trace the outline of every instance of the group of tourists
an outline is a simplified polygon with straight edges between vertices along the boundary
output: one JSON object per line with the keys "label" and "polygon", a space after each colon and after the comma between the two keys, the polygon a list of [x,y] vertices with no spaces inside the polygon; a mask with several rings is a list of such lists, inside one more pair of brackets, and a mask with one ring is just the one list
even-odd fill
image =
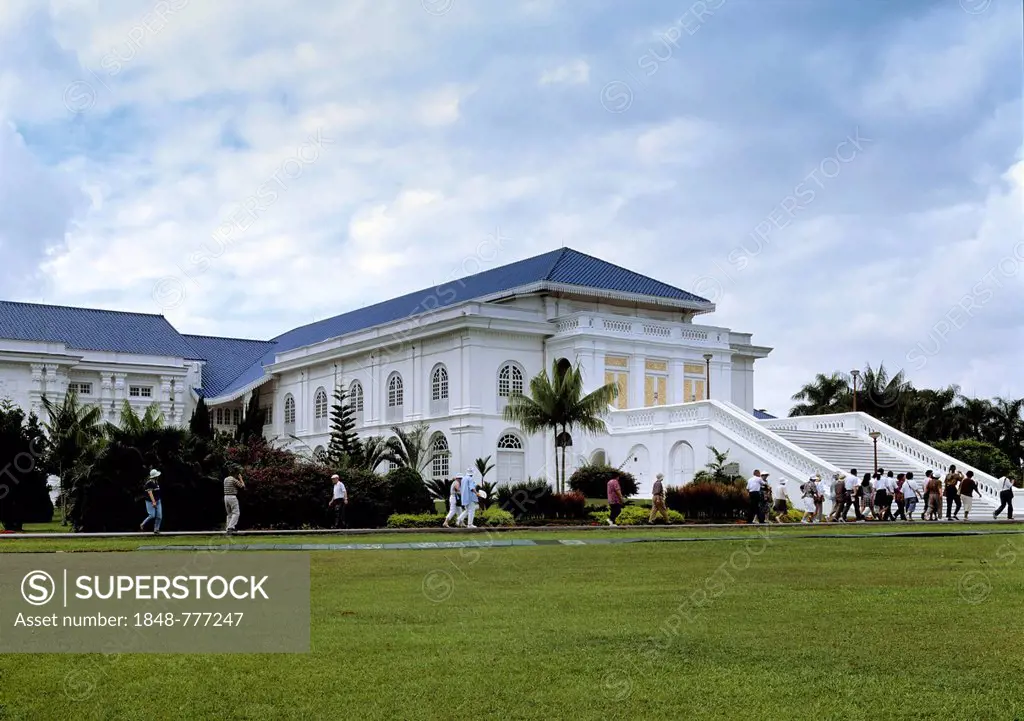
{"label": "group of tourists", "polygon": [[[150,470],[144,486],[144,499],[147,516],[140,525],[140,532],[146,532],[148,526],[152,523],[152,532],[159,536],[163,517],[162,497],[159,479],[162,473],[156,468]],[[232,534],[237,531],[237,526],[240,516],[240,507],[238,499],[238,491],[246,488],[240,473],[238,477],[230,476],[225,477],[223,481],[224,504],[226,516],[225,533]]]}
{"label": "group of tourists", "polygon": [[[848,474],[836,472],[828,484],[817,473],[793,490],[783,478],[774,486],[769,479],[770,474],[756,470],[746,484],[750,500],[746,519],[748,523],[785,522],[789,520],[789,504],[802,511],[801,523],[850,522],[850,510],[854,513],[853,522],[877,521],[913,521],[919,502],[921,506],[920,520],[941,521],[945,499],[945,521],[957,521],[962,508],[965,521],[969,520],[975,498],[981,496],[973,471],[961,472],[952,464],[943,478],[929,469],[923,481],[917,481],[913,472],[899,473],[881,468],[860,477],[855,468]],[[1000,505],[993,515],[996,520],[1005,508],[1009,520],[1013,519],[1013,481],[1005,476],[1001,480]],[[827,517],[824,512],[825,498],[830,498],[832,510]]]}

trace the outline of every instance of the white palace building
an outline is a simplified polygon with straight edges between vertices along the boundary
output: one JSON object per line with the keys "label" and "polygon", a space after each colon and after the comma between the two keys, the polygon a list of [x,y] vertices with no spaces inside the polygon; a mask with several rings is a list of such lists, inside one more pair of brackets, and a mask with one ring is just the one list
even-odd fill
{"label": "white palace building", "polygon": [[[862,413],[778,419],[754,409],[754,365],[772,350],[753,343],[751,335],[700,321],[716,308],[704,298],[566,247],[294,329],[268,341],[184,335],[158,315],[0,301],[0,396],[42,416],[41,396],[61,398],[71,388],[115,422],[125,398],[140,411],[157,402],[169,423],[187,424],[199,396],[205,397],[218,428],[233,430],[254,390],[267,410],[266,436],[298,451],[327,447],[332,391],[339,386],[350,392],[361,436],[391,434],[390,427],[429,423],[438,455],[428,473],[445,478],[488,455],[497,466],[487,480],[503,483],[556,475],[552,434],[528,436],[504,421],[501,413],[511,393],[529,390],[529,379],[561,358],[581,367],[589,390],[613,381],[620,391],[603,435],[572,437],[572,465],[599,459],[635,474],[648,497],[655,473],[663,472],[671,484],[686,484],[710,459],[709,445],[728,452],[744,475],[758,468],[801,483],[816,472],[828,480],[836,470],[871,469],[876,431],[880,466],[917,472],[948,467],[972,468]],[[978,510],[998,502],[998,481],[974,468],[985,497]]]}

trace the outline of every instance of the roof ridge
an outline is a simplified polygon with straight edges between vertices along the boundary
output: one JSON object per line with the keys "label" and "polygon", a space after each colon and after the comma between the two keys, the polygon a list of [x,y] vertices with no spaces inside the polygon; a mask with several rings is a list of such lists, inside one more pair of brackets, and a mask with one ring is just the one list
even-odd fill
{"label": "roof ridge", "polygon": [[163,314],[134,311],[118,310],[67,305],[6,300],[0,299],[0,303],[4,304],[24,306],[30,306],[38,308],[61,309],[96,312],[101,313],[111,313],[127,315],[152,317],[167,320]]}
{"label": "roof ridge", "polygon": [[565,257],[566,257],[567,251],[577,252],[567,246],[563,246],[552,264],[544,276],[544,280],[550,281],[555,270]]}
{"label": "roof ridge", "polygon": [[233,341],[272,344],[276,342],[272,340],[264,340],[252,338],[241,338],[229,336],[224,336],[189,333],[180,333],[183,337],[192,338],[197,338],[221,340],[229,340]]}

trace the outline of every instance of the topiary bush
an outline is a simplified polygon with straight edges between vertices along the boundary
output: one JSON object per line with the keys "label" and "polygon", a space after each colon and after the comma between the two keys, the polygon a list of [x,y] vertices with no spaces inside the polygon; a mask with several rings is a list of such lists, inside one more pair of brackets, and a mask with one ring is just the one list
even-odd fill
{"label": "topiary bush", "polygon": [[391,512],[399,514],[422,514],[434,512],[435,507],[431,493],[420,474],[414,469],[407,467],[399,467],[387,473],[386,477],[391,493]]}
{"label": "topiary bush", "polygon": [[607,465],[586,465],[573,472],[569,479],[569,486],[571,490],[581,492],[586,498],[607,498],[607,484],[613,477],[618,476],[623,496],[628,498],[637,494],[638,488],[635,477],[631,474]]}
{"label": "topiary bush", "polygon": [[508,512],[518,521],[525,518],[534,517],[544,517],[544,510],[550,506],[550,498],[553,494],[551,486],[544,480],[530,480],[522,483],[499,486],[497,490],[498,504],[499,508]]}
{"label": "topiary bush", "polygon": [[239,491],[240,516],[239,529],[288,529],[329,527],[332,516],[327,506],[332,496],[332,483],[321,465],[299,461],[288,466],[272,468],[262,464],[242,473],[247,488]]}
{"label": "topiary bush", "polygon": [[694,482],[681,487],[666,487],[666,507],[679,512],[690,522],[734,521],[745,517],[749,503],[749,497],[745,490],[736,485],[728,485],[716,482]]}
{"label": "topiary bush", "polygon": [[377,528],[384,527],[393,511],[391,485],[385,477],[366,470],[345,469],[337,472],[345,485],[349,496],[349,502],[345,517],[350,528]]}

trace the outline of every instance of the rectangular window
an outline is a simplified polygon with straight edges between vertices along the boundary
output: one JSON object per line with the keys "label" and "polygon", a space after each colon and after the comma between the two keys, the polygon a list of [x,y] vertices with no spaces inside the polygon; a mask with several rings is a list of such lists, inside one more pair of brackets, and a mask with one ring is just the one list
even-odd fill
{"label": "rectangular window", "polygon": [[74,393],[79,396],[84,396],[91,395],[92,391],[92,384],[87,382],[71,382],[68,387],[68,391]]}
{"label": "rectangular window", "polygon": [[264,414],[264,425],[272,425],[273,421],[273,406],[271,405],[263,408]]}
{"label": "rectangular window", "polygon": [[152,387],[146,386],[133,386],[129,386],[129,396],[135,398],[148,398],[152,397]]}
{"label": "rectangular window", "polygon": [[605,384],[615,384],[618,389],[618,396],[614,402],[614,406],[619,409],[627,409],[629,404],[628,389],[629,376],[628,369],[628,357],[622,356],[605,355]]}

